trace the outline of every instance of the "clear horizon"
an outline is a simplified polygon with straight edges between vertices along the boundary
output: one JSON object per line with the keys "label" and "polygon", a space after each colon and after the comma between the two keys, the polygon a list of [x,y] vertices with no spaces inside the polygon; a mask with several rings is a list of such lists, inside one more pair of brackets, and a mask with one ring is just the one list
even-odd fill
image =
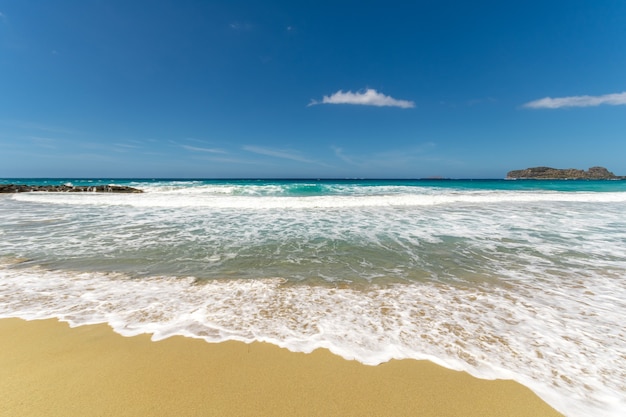
{"label": "clear horizon", "polygon": [[312,5],[282,1],[259,2],[181,1],[146,2],[60,0],[53,3],[42,0],[15,2],[0,0],[0,56],[2,83],[0,106],[0,178],[107,178],[422,179],[437,177],[456,179],[501,179],[511,170],[540,166],[583,169],[601,165],[617,175],[626,175],[626,84],[623,74],[626,63],[626,3],[615,1],[531,1],[518,3],[445,1],[441,2],[316,2]]}

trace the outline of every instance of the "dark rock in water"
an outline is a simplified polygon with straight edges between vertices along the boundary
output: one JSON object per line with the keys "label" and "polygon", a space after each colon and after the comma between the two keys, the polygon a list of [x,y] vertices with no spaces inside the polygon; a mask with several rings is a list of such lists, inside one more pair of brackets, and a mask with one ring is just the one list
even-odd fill
{"label": "dark rock in water", "polygon": [[617,176],[603,167],[590,167],[587,171],[576,169],[559,169],[547,167],[534,167],[521,170],[516,170],[510,171],[507,175],[506,179],[574,179],[601,180],[626,179],[626,177],[621,176]]}
{"label": "dark rock in water", "polygon": [[82,186],[62,185],[36,185],[14,184],[0,184],[0,193],[40,192],[83,192],[114,193],[141,193],[144,191],[132,187],[115,185]]}

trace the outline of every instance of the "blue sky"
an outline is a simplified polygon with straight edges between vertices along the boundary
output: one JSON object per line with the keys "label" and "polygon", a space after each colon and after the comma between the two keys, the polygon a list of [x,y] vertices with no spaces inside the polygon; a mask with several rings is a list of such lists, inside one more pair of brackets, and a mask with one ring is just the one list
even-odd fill
{"label": "blue sky", "polygon": [[436,176],[459,178],[502,178],[509,170],[541,165],[582,168],[600,164],[619,175],[626,175],[626,2],[622,0],[482,1],[238,1],[0,0],[0,177],[173,177],[218,178],[251,177],[418,178]]}

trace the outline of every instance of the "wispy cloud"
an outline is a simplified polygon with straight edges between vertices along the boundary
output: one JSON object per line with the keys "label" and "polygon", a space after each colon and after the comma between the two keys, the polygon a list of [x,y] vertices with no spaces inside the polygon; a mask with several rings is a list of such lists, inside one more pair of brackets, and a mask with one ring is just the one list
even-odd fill
{"label": "wispy cloud", "polygon": [[28,138],[32,141],[34,145],[41,147],[50,149],[54,149],[57,148],[58,139],[54,138],[35,136],[29,136]]}
{"label": "wispy cloud", "polygon": [[336,157],[337,157],[345,162],[349,164],[358,165],[360,164],[351,157],[347,156],[342,148],[334,146],[330,147],[334,152]]}
{"label": "wispy cloud", "polygon": [[128,149],[136,149],[141,148],[138,146],[125,143],[114,143],[115,146]]}
{"label": "wispy cloud", "polygon": [[143,147],[136,144],[127,143],[121,142],[116,142],[118,143],[113,143],[111,144],[112,148],[107,148],[111,151],[117,152],[118,153],[122,153],[135,152],[142,149]]}
{"label": "wispy cloud", "polygon": [[467,102],[467,105],[472,106],[483,104],[485,104],[496,103],[498,100],[492,97],[488,97],[486,98],[476,99],[472,99]]}
{"label": "wispy cloud", "polygon": [[237,31],[249,31],[253,29],[253,25],[248,23],[234,22],[233,22],[229,24],[230,29]]}
{"label": "wispy cloud", "polygon": [[186,145],[181,145],[182,147],[183,148],[189,151],[198,152],[202,152],[218,154],[225,154],[228,153],[224,150],[216,148],[211,148],[197,147]]}
{"label": "wispy cloud", "polygon": [[309,159],[301,155],[299,152],[288,150],[273,149],[255,146],[251,146],[243,146],[243,150],[254,153],[273,157],[291,160],[307,163],[319,163],[319,162]]}
{"label": "wispy cloud", "polygon": [[234,164],[253,165],[264,165],[258,161],[252,160],[248,160],[237,158],[215,157],[204,156],[206,157],[197,157],[200,159],[218,163]]}
{"label": "wispy cloud", "polygon": [[415,103],[412,101],[396,99],[390,96],[387,96],[373,89],[366,89],[365,91],[355,92],[349,91],[345,92],[341,90],[329,96],[323,96],[321,101],[315,100],[311,100],[309,106],[321,104],[340,104],[363,105],[383,107],[384,106],[407,108],[411,108],[415,107]]}
{"label": "wispy cloud", "polygon": [[547,97],[524,104],[522,107],[536,109],[542,108],[553,109],[567,107],[589,107],[603,105],[626,105],[626,92],[621,92],[623,93],[610,94],[598,96],[591,96],[587,95],[581,96],[575,96],[556,98]]}
{"label": "wispy cloud", "polygon": [[70,134],[81,134],[81,132],[61,127],[55,126],[44,125],[36,123],[28,122],[13,120],[0,120],[0,125],[3,125],[15,128],[26,130],[35,130],[49,132],[53,133]]}
{"label": "wispy cloud", "polygon": [[392,149],[381,152],[366,154],[357,154],[349,155],[340,147],[335,146],[331,147],[336,157],[351,165],[364,168],[369,167],[375,167],[396,168],[410,166],[414,166],[416,161],[433,160],[432,156],[429,156],[430,151],[436,147],[436,144],[432,142],[425,142],[421,144],[407,148],[399,149]]}

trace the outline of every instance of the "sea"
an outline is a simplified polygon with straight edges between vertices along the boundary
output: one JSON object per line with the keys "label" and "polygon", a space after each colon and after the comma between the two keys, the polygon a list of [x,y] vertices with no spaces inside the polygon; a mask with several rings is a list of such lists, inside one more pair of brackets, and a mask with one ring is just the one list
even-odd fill
{"label": "sea", "polygon": [[0,183],[98,185],[115,184],[140,188],[142,194],[32,192],[0,195],[0,318],[57,319],[75,326],[105,322],[124,337],[148,333],[155,341],[178,335],[219,343],[228,340],[266,342],[301,353],[323,348],[347,359],[373,366],[393,359],[426,360],[485,379],[512,379],[526,386],[565,416],[623,416],[626,409],[626,181],[474,180],[305,180],[61,179],[1,179]]}

